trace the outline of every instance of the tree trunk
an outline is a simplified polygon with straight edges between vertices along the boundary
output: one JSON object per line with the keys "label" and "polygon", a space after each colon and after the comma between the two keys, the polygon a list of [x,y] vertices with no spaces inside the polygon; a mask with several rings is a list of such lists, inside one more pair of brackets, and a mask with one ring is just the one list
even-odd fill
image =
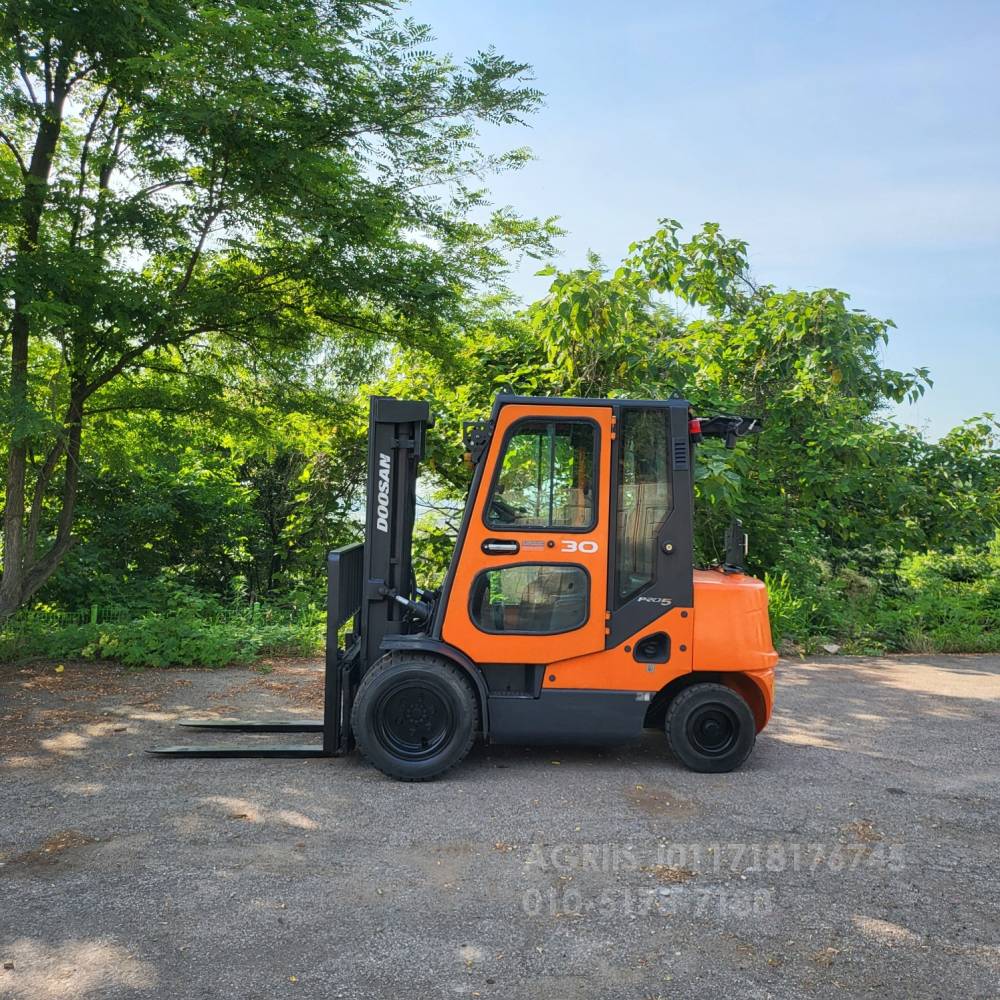
{"label": "tree trunk", "polygon": [[[44,483],[39,482],[26,534],[23,530],[24,498],[24,478],[22,473],[21,520],[15,523],[17,531],[18,561],[15,565],[5,554],[3,578],[0,582],[0,622],[32,598],[53,573],[74,542],[72,528],[78,483],[84,409],[87,387],[83,380],[73,380],[62,439],[55,447],[51,455],[52,465],[47,462],[39,474],[48,477],[55,471],[59,453],[65,453],[65,467],[60,509],[55,538],[44,553],[37,553],[36,543],[41,515],[40,504]],[[4,532],[10,530],[9,503]]]}
{"label": "tree trunk", "polygon": [[[28,374],[30,323],[28,309],[31,294],[24,292],[25,283],[21,282],[15,295],[11,327],[11,354],[10,397],[12,412],[12,429],[8,452],[3,533],[3,572],[0,578],[0,620],[10,615],[28,599],[25,593],[26,563],[34,555],[27,551],[25,532],[25,494],[29,432],[25,425],[29,401]],[[58,71],[54,89],[41,117],[22,195],[22,221],[14,269],[24,275],[31,257],[36,253],[52,164],[62,127],[63,109],[67,91],[64,71]]]}
{"label": "tree trunk", "polygon": [[11,396],[13,423],[8,454],[4,516],[3,574],[0,578],[0,620],[8,616],[20,606],[23,577],[25,490],[27,455],[27,441],[18,428],[19,416],[23,414],[27,396],[27,377],[28,343],[27,318],[16,306],[12,324],[11,374]]}
{"label": "tree trunk", "polygon": [[67,419],[65,453],[65,472],[60,512],[55,539],[47,551],[39,558],[35,552],[25,552],[24,569],[21,598],[21,603],[28,602],[53,573],[73,543],[72,529],[79,474],[79,461],[82,437],[82,426],[87,387],[80,378],[72,382]]}

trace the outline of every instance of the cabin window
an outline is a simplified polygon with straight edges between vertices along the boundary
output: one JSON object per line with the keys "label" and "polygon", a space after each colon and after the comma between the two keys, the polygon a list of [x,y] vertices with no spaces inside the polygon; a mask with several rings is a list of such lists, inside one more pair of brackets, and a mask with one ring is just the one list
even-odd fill
{"label": "cabin window", "polygon": [[589,576],[583,568],[575,565],[540,563],[511,565],[487,570],[478,575],[472,587],[471,618],[479,629],[492,633],[545,635],[571,631],[584,625],[588,618],[589,600]]}
{"label": "cabin window", "polygon": [[654,581],[658,557],[658,535],[671,507],[670,477],[668,443],[668,413],[662,409],[636,409],[623,409],[620,420],[620,455],[618,477],[616,540],[616,605],[622,605]]}
{"label": "cabin window", "polygon": [[486,524],[494,529],[589,530],[595,524],[595,487],[594,472],[597,428],[589,421],[527,419],[516,423],[507,437],[486,512]]}

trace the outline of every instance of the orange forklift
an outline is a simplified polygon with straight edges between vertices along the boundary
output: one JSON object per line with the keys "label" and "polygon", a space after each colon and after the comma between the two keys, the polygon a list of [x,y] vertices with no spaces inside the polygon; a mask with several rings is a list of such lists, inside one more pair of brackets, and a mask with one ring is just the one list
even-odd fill
{"label": "orange forklift", "polygon": [[479,734],[486,743],[594,745],[635,741],[645,728],[663,729],[673,754],[687,767],[701,772],[728,772],[744,762],[771,714],[776,653],[772,647],[765,585],[741,569],[747,540],[738,521],[729,528],[724,564],[709,570],[694,569],[692,511],[695,447],[706,436],[724,437],[727,446],[760,429],[760,421],[729,415],[697,420],[685,400],[571,399],[499,395],[488,420],[465,425],[466,457],[475,470],[449,572],[441,589],[429,593],[416,587],[411,563],[418,469],[431,419],[428,404],[375,396],[370,401],[367,507],[365,539],[328,555],[328,618],[324,717],[319,720],[184,720],[191,728],[244,733],[304,732],[322,735],[313,745],[207,744],[156,748],[152,752],[168,756],[259,757],[337,756],[357,748],[384,774],[409,782],[434,778],[463,760]]}

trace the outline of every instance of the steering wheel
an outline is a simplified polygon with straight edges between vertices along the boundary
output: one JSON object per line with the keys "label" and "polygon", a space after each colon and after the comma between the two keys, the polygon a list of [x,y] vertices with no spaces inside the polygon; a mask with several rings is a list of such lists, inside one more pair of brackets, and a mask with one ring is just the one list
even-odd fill
{"label": "steering wheel", "polygon": [[490,504],[489,510],[491,519],[510,524],[517,523],[520,512],[515,508],[495,495]]}

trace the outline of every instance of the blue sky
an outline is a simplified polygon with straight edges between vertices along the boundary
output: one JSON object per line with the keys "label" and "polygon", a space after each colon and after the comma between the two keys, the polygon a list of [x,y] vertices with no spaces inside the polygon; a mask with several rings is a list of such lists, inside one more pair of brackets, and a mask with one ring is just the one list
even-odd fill
{"label": "blue sky", "polygon": [[[755,276],[780,287],[839,287],[851,293],[854,305],[895,321],[899,328],[884,355],[888,366],[929,366],[936,385],[922,402],[900,409],[900,418],[940,435],[956,422],[987,409],[1000,413],[1000,2],[777,2],[720,0],[610,3],[593,0],[413,0],[406,13],[435,27],[438,48],[461,58],[491,43],[507,56],[531,63],[547,104],[528,129],[485,136],[487,144],[530,145],[538,159],[523,170],[491,182],[495,200],[525,214],[558,215],[567,231],[560,266],[575,266],[590,247],[613,264],[631,241],[652,232],[659,216],[675,217],[691,230],[707,220],[719,221],[727,234],[748,240]],[[543,293],[547,283],[524,268],[511,283],[528,300]]]}

